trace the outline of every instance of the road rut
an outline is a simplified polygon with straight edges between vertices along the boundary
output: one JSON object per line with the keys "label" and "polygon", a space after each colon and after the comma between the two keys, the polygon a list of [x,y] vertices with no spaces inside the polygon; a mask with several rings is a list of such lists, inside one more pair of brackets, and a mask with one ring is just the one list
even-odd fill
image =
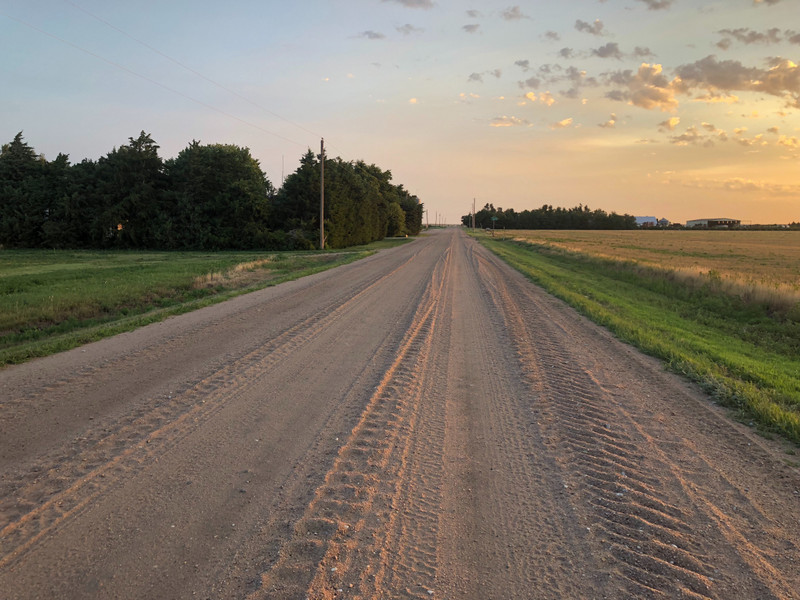
{"label": "road rut", "polygon": [[0,598],[510,598],[800,598],[800,474],[787,447],[761,438],[731,419],[700,392],[546,294],[459,231],[451,228],[340,268],[255,293],[56,356],[0,371]]}

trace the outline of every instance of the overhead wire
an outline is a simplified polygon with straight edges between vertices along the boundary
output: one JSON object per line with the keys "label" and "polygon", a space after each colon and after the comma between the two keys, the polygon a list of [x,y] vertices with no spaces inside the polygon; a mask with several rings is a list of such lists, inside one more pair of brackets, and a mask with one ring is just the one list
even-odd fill
{"label": "overhead wire", "polygon": [[289,124],[317,137],[324,137],[319,133],[311,130],[298,123],[287,118],[254,101],[238,92],[210,78],[198,71],[134,36],[81,6],[70,0],[63,0],[63,1],[119,33],[202,79],[231,94],[259,109]]}
{"label": "overhead wire", "polygon": [[[1,13],[5,17],[78,50],[103,62],[197,104],[253,128],[288,142],[303,147],[308,145],[289,138],[191,96],[87,49],[81,46],[16,17]],[[128,38],[202,79],[239,98],[273,116],[316,137],[322,138],[323,136],[269,109],[203,74],[141,40],[70,0],[63,1]],[[361,166],[358,161],[351,161],[353,165],[359,167],[362,173],[372,179],[379,184],[383,182]]]}
{"label": "overhead wire", "polygon": [[251,122],[166,85],[149,77],[76,44],[72,42],[16,17],[0,13],[4,17],[16,22],[67,45],[138,78],[142,79],[150,83],[197,104],[262,132],[299,146],[308,146],[308,144],[301,143]]}

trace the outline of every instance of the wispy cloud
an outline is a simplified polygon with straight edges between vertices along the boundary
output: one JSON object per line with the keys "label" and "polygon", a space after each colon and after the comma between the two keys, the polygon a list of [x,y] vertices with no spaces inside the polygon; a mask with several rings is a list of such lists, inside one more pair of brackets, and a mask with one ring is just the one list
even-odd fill
{"label": "wispy cloud", "polygon": [[421,33],[425,30],[416,27],[410,24],[406,24],[395,29],[403,35],[410,35],[416,33]]}
{"label": "wispy cloud", "polygon": [[514,64],[519,67],[524,71],[528,71],[530,68],[530,61],[526,59],[524,60],[516,60]]}
{"label": "wispy cloud", "polygon": [[383,2],[393,2],[404,6],[410,8],[414,8],[429,9],[433,8],[434,4],[431,0],[383,0]]}
{"label": "wispy cloud", "polygon": [[716,45],[726,50],[730,45],[730,38],[747,45],[754,44],[776,44],[782,41],[782,34],[780,29],[774,28],[762,32],[746,28],[738,28],[734,29],[721,29],[717,33],[726,37]]}
{"label": "wispy cloud", "polygon": [[760,180],[744,178],[729,178],[723,179],[694,177],[680,174],[672,174],[667,178],[666,183],[680,185],[686,187],[727,192],[753,192],[762,193],[774,196],[795,196],[800,194],[800,185],[791,185],[781,184]]}
{"label": "wispy cloud", "polygon": [[617,121],[617,115],[613,113],[612,113],[607,121],[598,125],[599,127],[604,128],[615,128]]}
{"label": "wispy cloud", "polygon": [[[674,0],[637,0],[645,4],[646,4],[649,10],[659,10],[668,9],[674,2]],[[773,3],[779,0],[765,0],[769,2]]]}
{"label": "wispy cloud", "polygon": [[549,127],[554,130],[566,128],[570,127],[573,123],[574,119],[572,118],[567,118],[560,121],[550,124]]}
{"label": "wispy cloud", "polygon": [[360,32],[357,36],[365,39],[376,40],[385,39],[386,36],[382,33],[371,30]]}
{"label": "wispy cloud", "polygon": [[465,32],[470,33],[470,34],[475,33],[479,30],[480,26],[480,24],[469,24],[462,26],[462,28]]}
{"label": "wispy cloud", "polygon": [[515,6],[505,9],[501,14],[502,18],[509,21],[516,20],[526,19],[531,18],[523,13],[519,6]]}
{"label": "wispy cloud", "polygon": [[507,116],[503,116],[494,118],[489,123],[491,127],[511,127],[528,126],[530,125],[529,121],[512,116]]}

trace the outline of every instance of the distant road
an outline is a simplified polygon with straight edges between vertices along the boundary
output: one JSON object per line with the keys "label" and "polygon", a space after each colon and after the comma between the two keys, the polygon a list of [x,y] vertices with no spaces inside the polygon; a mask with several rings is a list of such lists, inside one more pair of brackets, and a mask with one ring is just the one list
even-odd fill
{"label": "distant road", "polygon": [[456,229],[445,229],[355,263],[241,297],[62,354],[0,371],[0,598],[381,598],[498,599],[661,598],[800,599],[800,475],[780,446],[731,421],[696,390],[541,291]]}

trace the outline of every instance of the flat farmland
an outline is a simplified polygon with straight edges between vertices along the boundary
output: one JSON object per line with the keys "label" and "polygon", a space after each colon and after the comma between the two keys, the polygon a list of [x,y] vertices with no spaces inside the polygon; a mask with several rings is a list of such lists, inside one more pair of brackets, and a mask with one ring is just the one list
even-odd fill
{"label": "flat farmland", "polygon": [[533,231],[507,231],[502,235],[535,243],[546,244],[572,251],[700,274],[715,273],[721,277],[761,286],[796,291],[800,290],[800,231],[750,231],[736,230],[698,231],[690,230],[574,231],[537,230]]}
{"label": "flat farmland", "polygon": [[347,263],[368,255],[378,248],[394,245],[399,242],[384,242],[346,252],[192,252],[50,250],[4,250],[0,252],[0,367],[61,351],[215,303],[252,291]]}
{"label": "flat farmland", "polygon": [[765,435],[778,432],[800,443],[800,269],[800,232],[704,231],[514,231],[495,237],[479,233],[482,243],[542,287],[562,299],[627,342],[664,361],[669,368],[697,382],[719,402],[733,408],[741,420],[762,428]]}

